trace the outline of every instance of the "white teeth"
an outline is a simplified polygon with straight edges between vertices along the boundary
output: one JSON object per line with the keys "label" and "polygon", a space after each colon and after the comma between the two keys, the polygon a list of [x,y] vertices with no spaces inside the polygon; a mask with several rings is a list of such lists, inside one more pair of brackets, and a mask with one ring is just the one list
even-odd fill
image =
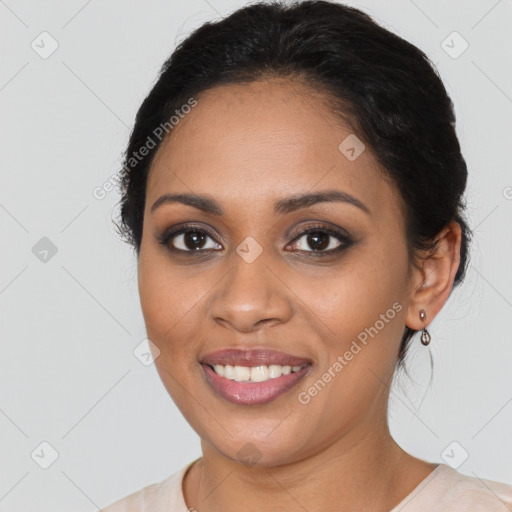
{"label": "white teeth", "polygon": [[292,367],[288,365],[284,366],[277,365],[248,367],[241,366],[223,365],[218,364],[213,366],[215,373],[222,377],[239,382],[244,382],[248,381],[257,382],[264,382],[270,379],[277,378],[282,375],[286,375],[301,370],[304,366],[294,366]]}
{"label": "white teeth", "polygon": [[256,367],[252,367],[250,370],[250,379],[254,382],[263,382],[269,379],[269,368],[265,366],[258,366]]}
{"label": "white teeth", "polygon": [[214,369],[217,374],[221,376],[224,376],[224,366],[220,365],[214,365]]}
{"label": "white teeth", "polygon": [[269,368],[269,377],[272,378],[280,377],[282,374],[282,367],[278,365],[270,365]]}
{"label": "white teeth", "polygon": [[230,365],[226,365],[225,367],[224,365],[224,377],[231,380],[234,380],[234,367]]}
{"label": "white teeth", "polygon": [[251,369],[247,367],[239,366],[235,366],[234,369],[234,380],[238,382],[245,381],[249,380],[251,376]]}

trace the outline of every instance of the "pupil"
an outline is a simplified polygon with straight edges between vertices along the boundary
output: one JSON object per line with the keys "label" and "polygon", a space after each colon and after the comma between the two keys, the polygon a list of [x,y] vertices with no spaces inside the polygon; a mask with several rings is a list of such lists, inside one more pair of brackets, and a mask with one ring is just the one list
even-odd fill
{"label": "pupil", "polygon": [[312,249],[317,250],[325,249],[328,245],[328,236],[327,236],[323,234],[312,234],[308,235],[308,243]]}
{"label": "pupil", "polygon": [[[204,243],[205,236],[203,233],[195,232],[190,232],[185,234],[185,245],[190,249],[200,249]],[[200,245],[198,248],[198,244]]]}

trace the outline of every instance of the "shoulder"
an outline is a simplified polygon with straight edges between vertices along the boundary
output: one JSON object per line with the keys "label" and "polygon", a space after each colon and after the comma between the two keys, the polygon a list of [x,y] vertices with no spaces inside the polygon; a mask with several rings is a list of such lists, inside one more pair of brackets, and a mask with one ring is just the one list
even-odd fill
{"label": "shoulder", "polygon": [[442,512],[506,512],[512,509],[512,485],[481,478],[477,475],[471,476],[462,474],[446,464],[441,464],[396,508],[392,512],[399,510],[406,512],[412,511],[417,512],[429,511]]}
{"label": "shoulder", "polygon": [[172,510],[178,512],[187,512],[187,508],[184,501],[182,489],[183,476],[192,463],[190,463],[161,482],[152,484],[141,489],[101,509],[104,512],[146,512],[158,510]]}
{"label": "shoulder", "polygon": [[511,509],[512,505],[512,485],[487,479],[482,478],[476,475],[472,476],[464,475],[449,466],[444,465],[443,469],[444,477],[450,485],[445,496],[446,505],[456,510],[478,512],[504,512]]}

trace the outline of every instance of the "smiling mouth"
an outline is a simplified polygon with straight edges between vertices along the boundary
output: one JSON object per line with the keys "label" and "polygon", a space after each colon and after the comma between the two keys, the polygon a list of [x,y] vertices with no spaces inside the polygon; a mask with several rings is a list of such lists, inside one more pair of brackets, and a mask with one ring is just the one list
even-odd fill
{"label": "smiling mouth", "polygon": [[238,405],[261,405],[269,403],[290,392],[310,371],[313,366],[309,363],[292,367],[288,365],[262,365],[249,367],[236,365],[213,365],[200,363],[208,385],[217,396],[230,403]]}
{"label": "smiling mouth", "polygon": [[279,378],[283,375],[287,375],[291,373],[296,373],[307,365],[290,366],[288,365],[283,366],[279,365],[272,365],[268,366],[264,365],[250,367],[248,366],[237,366],[217,364],[213,366],[209,365],[216,374],[227,379],[239,382],[265,382],[271,379]]}
{"label": "smiling mouth", "polygon": [[313,363],[307,359],[267,349],[251,350],[228,349],[207,355],[200,363],[208,383],[215,393],[229,402],[240,405],[260,405],[273,401],[289,391],[299,383],[309,372]]}

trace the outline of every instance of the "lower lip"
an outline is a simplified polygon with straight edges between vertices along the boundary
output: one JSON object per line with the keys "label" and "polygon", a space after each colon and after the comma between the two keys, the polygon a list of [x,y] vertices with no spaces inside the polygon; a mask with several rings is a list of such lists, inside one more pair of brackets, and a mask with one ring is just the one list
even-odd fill
{"label": "lower lip", "polygon": [[253,405],[264,404],[272,401],[287,392],[297,384],[309,371],[311,365],[307,365],[298,371],[262,382],[239,382],[221,377],[208,365],[203,364],[201,365],[209,383],[217,393],[231,403],[242,405]]}

